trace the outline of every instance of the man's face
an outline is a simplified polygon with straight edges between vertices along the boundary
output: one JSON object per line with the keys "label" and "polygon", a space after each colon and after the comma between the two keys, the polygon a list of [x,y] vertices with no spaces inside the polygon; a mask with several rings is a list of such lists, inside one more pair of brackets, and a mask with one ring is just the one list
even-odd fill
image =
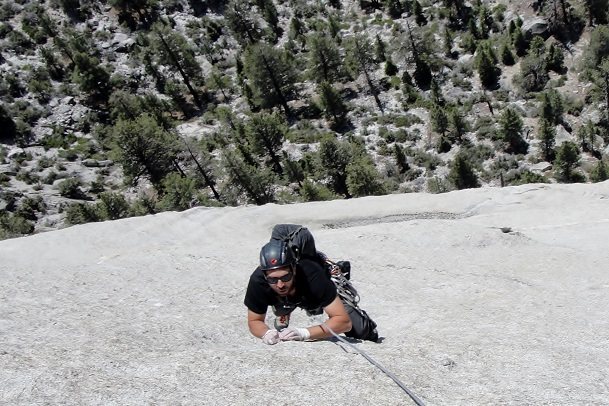
{"label": "man's face", "polygon": [[290,267],[285,267],[266,272],[266,277],[267,281],[271,287],[275,292],[281,296],[286,296],[292,292],[294,284],[294,270]]}

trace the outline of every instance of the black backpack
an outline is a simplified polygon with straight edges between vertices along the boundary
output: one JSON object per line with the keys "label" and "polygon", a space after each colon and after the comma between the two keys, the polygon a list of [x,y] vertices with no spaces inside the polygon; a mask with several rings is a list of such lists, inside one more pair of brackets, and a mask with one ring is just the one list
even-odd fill
{"label": "black backpack", "polygon": [[316,249],[313,236],[307,228],[296,224],[278,224],[273,227],[271,235],[271,240],[279,240],[287,243],[297,261],[306,258],[320,262],[320,258]]}
{"label": "black backpack", "polygon": [[288,246],[291,250],[297,262],[302,259],[309,259],[319,263],[328,273],[332,273],[333,267],[338,266],[343,276],[348,280],[350,279],[350,273],[351,267],[349,261],[343,261],[333,262],[322,252],[316,249],[314,238],[310,231],[305,226],[294,224],[278,224],[273,227],[271,235],[271,240],[278,240],[286,242]]}

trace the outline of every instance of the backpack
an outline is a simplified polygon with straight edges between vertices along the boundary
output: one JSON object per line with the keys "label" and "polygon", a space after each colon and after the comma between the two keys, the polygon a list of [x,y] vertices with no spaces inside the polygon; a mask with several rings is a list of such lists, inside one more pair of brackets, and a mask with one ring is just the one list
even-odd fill
{"label": "backpack", "polygon": [[271,240],[278,240],[286,242],[288,246],[291,250],[297,262],[305,258],[311,259],[321,263],[320,257],[317,252],[313,236],[307,228],[296,224],[278,224],[273,227],[271,235]]}

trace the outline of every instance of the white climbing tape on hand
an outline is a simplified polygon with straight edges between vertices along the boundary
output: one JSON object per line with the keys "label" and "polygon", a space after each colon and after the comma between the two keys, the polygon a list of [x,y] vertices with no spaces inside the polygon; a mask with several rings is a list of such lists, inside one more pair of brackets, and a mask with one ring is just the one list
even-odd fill
{"label": "white climbing tape on hand", "polygon": [[304,341],[310,338],[310,333],[308,329],[304,328],[289,327],[279,332],[279,338],[283,341]]}
{"label": "white climbing tape on hand", "polygon": [[262,337],[263,344],[264,343],[268,345],[273,345],[279,343],[281,340],[279,336],[279,332],[278,331],[273,329],[269,329]]}

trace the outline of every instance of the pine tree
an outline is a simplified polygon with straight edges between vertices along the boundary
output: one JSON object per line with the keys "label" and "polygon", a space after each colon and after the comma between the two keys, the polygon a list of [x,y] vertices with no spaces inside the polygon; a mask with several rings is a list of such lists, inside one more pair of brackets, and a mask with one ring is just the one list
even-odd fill
{"label": "pine tree", "polygon": [[572,141],[564,141],[558,149],[555,162],[558,172],[558,180],[569,183],[579,181],[581,177],[575,170],[580,158],[580,153],[578,148]]}
{"label": "pine tree", "polygon": [[514,32],[512,35],[512,39],[514,47],[518,56],[521,57],[525,56],[528,48],[528,43],[520,27],[516,26]]}
{"label": "pine tree", "polygon": [[413,13],[415,17],[415,21],[418,26],[422,26],[427,24],[427,19],[424,14],[422,7],[418,0],[413,0],[412,5]]}
{"label": "pine tree", "polygon": [[562,123],[563,119],[562,117],[564,108],[563,103],[562,97],[559,92],[554,89],[552,89],[543,93],[542,98],[541,113],[541,117],[547,121],[553,126]]}
{"label": "pine tree", "polygon": [[448,176],[449,182],[457,189],[476,188],[480,186],[479,183],[478,178],[472,166],[464,153],[459,153],[451,164]]}
{"label": "pine tree", "polygon": [[397,74],[398,73],[398,69],[396,65],[392,62],[390,58],[388,58],[385,63],[385,74],[388,76],[393,76]]}
{"label": "pine tree", "polygon": [[543,41],[540,37],[536,36],[531,42],[531,46],[528,55],[522,59],[520,66],[521,71],[519,78],[519,84],[524,91],[535,92],[542,90],[545,86],[549,79],[546,56],[545,58],[545,47]]}
{"label": "pine tree", "polygon": [[247,0],[230,0],[226,6],[225,13],[225,17],[228,27],[231,31],[236,39],[244,46],[247,44],[253,44],[259,41],[262,37],[262,30],[258,23],[258,17],[253,11],[251,6]]}
{"label": "pine tree", "polygon": [[597,71],[593,75],[593,80],[595,84],[596,89],[601,96],[601,99],[604,99],[605,111],[605,127],[609,130],[609,55],[601,63]]}
{"label": "pine tree", "polygon": [[506,43],[505,42],[502,46],[500,53],[501,53],[501,59],[503,64],[507,66],[511,66],[514,65],[515,61],[510,45]]}
{"label": "pine tree", "polygon": [[306,28],[300,17],[296,13],[290,21],[290,26],[288,34],[288,38],[293,41],[298,41],[303,46],[306,40],[304,35],[306,32]]}
{"label": "pine tree", "polygon": [[383,112],[383,108],[378,96],[379,92],[372,80],[372,72],[376,69],[377,65],[374,60],[371,50],[371,45],[367,38],[361,34],[356,34],[348,39],[346,46],[345,64],[352,75],[356,77],[361,74],[364,74],[366,81],[371,92],[380,111]]}
{"label": "pine tree", "polygon": [[324,170],[325,175],[330,177],[332,188],[335,192],[348,198],[352,197],[347,185],[347,167],[351,161],[352,157],[351,147],[348,143],[344,142],[339,143],[335,138],[325,138],[320,142],[319,151],[321,166]]}
{"label": "pine tree", "polygon": [[604,163],[602,159],[599,159],[596,165],[592,170],[590,174],[590,180],[593,182],[602,182],[609,179],[609,171],[608,164]]}
{"label": "pine tree", "polygon": [[375,61],[378,62],[382,62],[386,61],[386,48],[385,44],[382,40],[378,34],[376,35],[375,56]]}
{"label": "pine tree", "polygon": [[596,71],[605,58],[609,57],[609,26],[605,25],[595,27],[592,31],[591,30],[589,43],[582,56],[581,66],[586,73],[591,77],[590,73]]}
{"label": "pine tree", "polygon": [[431,85],[431,99],[435,105],[442,107],[444,107],[446,103],[441,87],[437,80],[432,80]]}
{"label": "pine tree", "polygon": [[408,56],[406,59],[410,62],[414,62],[415,66],[415,70],[413,75],[415,83],[422,89],[428,89],[431,84],[433,77],[430,66],[427,59],[429,54],[433,53],[433,46],[430,42],[425,40],[426,38],[421,39],[420,34],[412,30],[407,20],[406,19],[407,32],[405,40],[406,45],[405,49],[408,49],[411,53],[412,57]]}
{"label": "pine tree", "polygon": [[194,102],[197,107],[202,108],[203,102],[199,91],[196,85],[197,82],[202,82],[202,71],[200,65],[196,60],[194,50],[183,35],[163,23],[155,23],[150,33],[150,48],[152,52],[153,61],[159,65],[169,66],[171,70],[177,72],[182,82],[192,97]]}
{"label": "pine tree", "polygon": [[308,55],[309,76],[320,84],[322,81],[333,82],[338,80],[343,76],[341,70],[342,62],[340,58],[338,47],[333,39],[321,33],[314,33],[308,37],[308,46],[309,50]]}
{"label": "pine tree", "polygon": [[410,166],[408,163],[406,155],[404,151],[400,146],[400,145],[396,143],[394,147],[394,151],[396,162],[397,165],[400,173],[403,174],[407,172],[410,168]]}
{"label": "pine tree", "polygon": [[584,152],[592,152],[593,154],[596,149],[595,144],[596,138],[598,134],[598,128],[592,121],[588,120],[578,128],[577,137],[579,141],[580,146]]}
{"label": "pine tree", "polygon": [[278,12],[272,0],[256,0],[256,3],[259,9],[260,9],[265,20],[269,25],[272,30],[275,40],[283,32],[279,24]]}
{"label": "pine tree", "polygon": [[555,130],[553,125],[547,120],[542,118],[540,121],[538,137],[540,141],[540,147],[542,159],[549,162],[553,162],[555,156],[555,152],[554,148],[555,144]]}
{"label": "pine tree", "polygon": [[[137,27],[138,22],[145,27],[149,27],[154,21],[158,10],[158,0],[108,0],[108,5],[115,7],[119,10],[119,21],[125,21],[134,31]],[[133,19],[134,14],[137,15],[137,20]]]}
{"label": "pine tree", "polygon": [[5,143],[11,144],[16,140],[17,134],[17,130],[16,125],[7,108],[6,108],[3,103],[0,106],[0,126],[3,130],[0,133],[0,142]]}
{"label": "pine tree", "polygon": [[404,10],[400,0],[384,0],[384,5],[387,12],[389,16],[395,19],[400,18]]}
{"label": "pine tree", "polygon": [[292,64],[286,57],[284,52],[268,45],[260,43],[248,47],[245,52],[244,59],[244,71],[247,78],[253,94],[253,99],[256,104],[263,108],[271,108],[278,105],[282,106],[287,116],[291,116],[291,111],[287,103],[296,95],[295,83],[296,79],[296,73]]}
{"label": "pine tree", "polygon": [[500,76],[500,71],[497,67],[497,63],[496,58],[493,53],[488,44],[478,47],[478,57],[477,59],[478,71],[482,85],[489,89],[496,88],[498,80]]}
{"label": "pine tree", "polygon": [[270,114],[262,112],[253,114],[246,126],[246,133],[254,152],[261,156],[265,156],[269,157],[273,165],[273,171],[279,175],[283,175],[283,170],[278,153],[283,145],[284,138],[287,131],[287,127],[281,117],[276,114]]}
{"label": "pine tree", "polygon": [[503,113],[500,119],[500,133],[505,145],[506,152],[514,154],[523,154],[527,152],[528,148],[527,142],[522,138],[523,122],[519,114],[514,110],[508,107]]}
{"label": "pine tree", "polygon": [[298,186],[302,187],[307,175],[300,161],[290,159],[286,151],[282,151],[284,167],[285,173],[289,182],[297,182]]}
{"label": "pine tree", "polygon": [[441,106],[435,105],[431,111],[431,115],[432,129],[443,136],[445,135],[448,129],[448,119],[447,115],[445,111]]}
{"label": "pine tree", "polygon": [[72,75],[73,81],[78,84],[81,90],[91,96],[92,100],[103,103],[107,101],[110,91],[110,75],[104,66],[101,65],[99,59],[86,53],[77,52],[73,54],[74,62],[74,69]]}
{"label": "pine tree", "polygon": [[126,119],[119,119],[112,129],[111,133],[117,149],[118,161],[122,164],[125,175],[134,185],[142,177],[149,179],[152,184],[159,189],[162,189],[162,179],[175,170],[175,164],[177,157],[177,148],[175,138],[158,124],[150,114],[145,113],[132,120]]}
{"label": "pine tree", "polygon": [[479,31],[481,39],[487,39],[491,30],[493,22],[493,19],[491,14],[487,7],[481,6],[479,10],[479,27],[480,27]]}
{"label": "pine tree", "polygon": [[223,150],[223,164],[228,176],[228,184],[234,186],[243,193],[251,201],[258,205],[269,203],[274,200],[273,187],[275,183],[275,177],[269,169],[255,167],[247,163],[240,155],[237,151],[230,149]]}
{"label": "pine tree", "polygon": [[453,57],[453,52],[452,52],[454,36],[450,29],[447,27],[445,27],[444,34],[444,52],[445,56],[449,57]]}
{"label": "pine tree", "polygon": [[319,106],[327,118],[331,118],[333,121],[333,126],[339,126],[344,123],[347,109],[340,95],[329,82],[323,82],[318,85],[319,102]]}
{"label": "pine tree", "polygon": [[564,60],[564,56],[562,51],[559,47],[552,43],[548,49],[546,56],[546,61],[547,69],[553,71],[557,73],[561,73],[565,71]]}
{"label": "pine tree", "polygon": [[347,177],[346,182],[350,196],[359,197],[373,195],[381,195],[386,192],[379,174],[374,165],[368,157],[360,157],[347,166]]}
{"label": "pine tree", "polygon": [[462,142],[466,132],[468,128],[467,124],[458,108],[451,108],[448,115],[449,123],[449,128],[450,134],[452,139],[458,143]]}
{"label": "pine tree", "polygon": [[585,8],[588,15],[588,23],[591,27],[594,24],[607,24],[609,17],[609,0],[583,0],[583,4]]}
{"label": "pine tree", "polygon": [[430,66],[426,61],[422,59],[418,59],[415,63],[414,79],[417,85],[422,89],[428,89],[432,81],[433,77]]}

